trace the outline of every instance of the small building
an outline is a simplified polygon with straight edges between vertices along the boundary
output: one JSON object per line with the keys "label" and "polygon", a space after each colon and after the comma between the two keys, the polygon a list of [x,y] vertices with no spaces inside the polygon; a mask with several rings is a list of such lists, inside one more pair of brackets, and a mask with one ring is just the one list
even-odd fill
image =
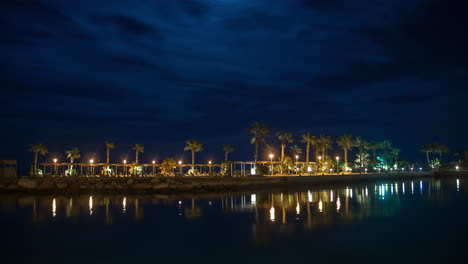
{"label": "small building", "polygon": [[17,164],[16,160],[0,160],[0,180],[9,179],[16,179],[17,175]]}

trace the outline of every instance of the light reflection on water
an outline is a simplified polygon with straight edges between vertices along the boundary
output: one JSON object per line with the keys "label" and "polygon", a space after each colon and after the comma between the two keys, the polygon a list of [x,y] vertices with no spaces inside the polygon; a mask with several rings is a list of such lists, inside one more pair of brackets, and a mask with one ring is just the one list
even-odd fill
{"label": "light reflection on water", "polygon": [[[351,221],[359,221],[367,217],[386,217],[391,216],[400,209],[401,203],[407,199],[443,200],[451,191],[463,192],[463,183],[459,178],[444,182],[436,179],[423,179],[415,186],[413,181],[388,182],[363,185],[337,187],[322,189],[310,189],[302,191],[273,192],[263,191],[244,193],[233,195],[220,194],[191,196],[187,195],[178,196],[162,195],[121,196],[96,194],[89,196],[18,196],[10,206],[28,212],[22,215],[27,215],[36,223],[48,223],[56,221],[64,221],[68,218],[80,219],[91,218],[108,224],[112,224],[125,217],[138,221],[144,220],[144,212],[159,211],[162,207],[172,209],[173,214],[189,219],[197,219],[207,217],[213,214],[230,214],[245,213],[252,216],[257,226],[265,223],[284,224],[299,223],[305,225],[307,230],[312,230],[336,221],[344,220]],[[411,194],[406,194],[405,189],[407,183],[411,183]],[[2,203],[0,213],[4,213],[4,200],[0,199]],[[131,214],[125,214],[129,209]]]}

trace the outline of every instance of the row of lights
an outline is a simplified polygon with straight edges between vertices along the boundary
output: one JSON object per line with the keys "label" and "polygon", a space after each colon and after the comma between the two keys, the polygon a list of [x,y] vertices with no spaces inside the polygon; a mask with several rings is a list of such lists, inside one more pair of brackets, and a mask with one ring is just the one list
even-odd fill
{"label": "row of lights", "polygon": [[[94,162],[94,160],[92,159],[88,162],[91,164],[95,163]],[[58,160],[57,159],[53,159],[53,162],[56,163],[57,163]],[[126,164],[127,162],[127,160],[123,160],[123,164]],[[153,165],[156,164],[156,161],[153,160],[152,163]],[[182,165],[182,161],[178,161],[178,164],[181,165]],[[212,161],[207,162],[209,163],[210,166],[212,163]]]}

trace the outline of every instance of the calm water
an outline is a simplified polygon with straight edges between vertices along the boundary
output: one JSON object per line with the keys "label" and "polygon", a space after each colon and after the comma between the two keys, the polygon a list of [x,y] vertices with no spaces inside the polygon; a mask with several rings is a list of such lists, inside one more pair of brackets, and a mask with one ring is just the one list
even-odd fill
{"label": "calm water", "polygon": [[67,197],[63,196],[1,196],[0,218],[3,230],[1,254],[6,263],[253,263],[366,263],[370,261],[387,262],[409,262],[413,263],[445,261],[467,255],[468,223],[468,190],[463,178],[429,179],[399,181],[381,181],[373,183],[276,191],[267,191],[205,196],[116,196],[92,195]]}

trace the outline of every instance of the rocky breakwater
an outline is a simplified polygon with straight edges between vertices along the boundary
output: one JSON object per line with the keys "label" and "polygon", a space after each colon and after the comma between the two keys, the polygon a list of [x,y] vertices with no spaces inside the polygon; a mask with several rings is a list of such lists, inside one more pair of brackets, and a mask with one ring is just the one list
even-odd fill
{"label": "rocky breakwater", "polygon": [[0,183],[0,192],[40,193],[62,193],[66,194],[93,193],[168,193],[191,192],[220,191],[226,191],[240,189],[260,188],[264,186],[279,186],[285,183],[284,178],[270,178],[260,177],[256,178],[208,177],[169,177],[133,178],[83,178],[79,177],[69,178],[58,177],[46,178],[42,178],[20,177],[15,181]]}

